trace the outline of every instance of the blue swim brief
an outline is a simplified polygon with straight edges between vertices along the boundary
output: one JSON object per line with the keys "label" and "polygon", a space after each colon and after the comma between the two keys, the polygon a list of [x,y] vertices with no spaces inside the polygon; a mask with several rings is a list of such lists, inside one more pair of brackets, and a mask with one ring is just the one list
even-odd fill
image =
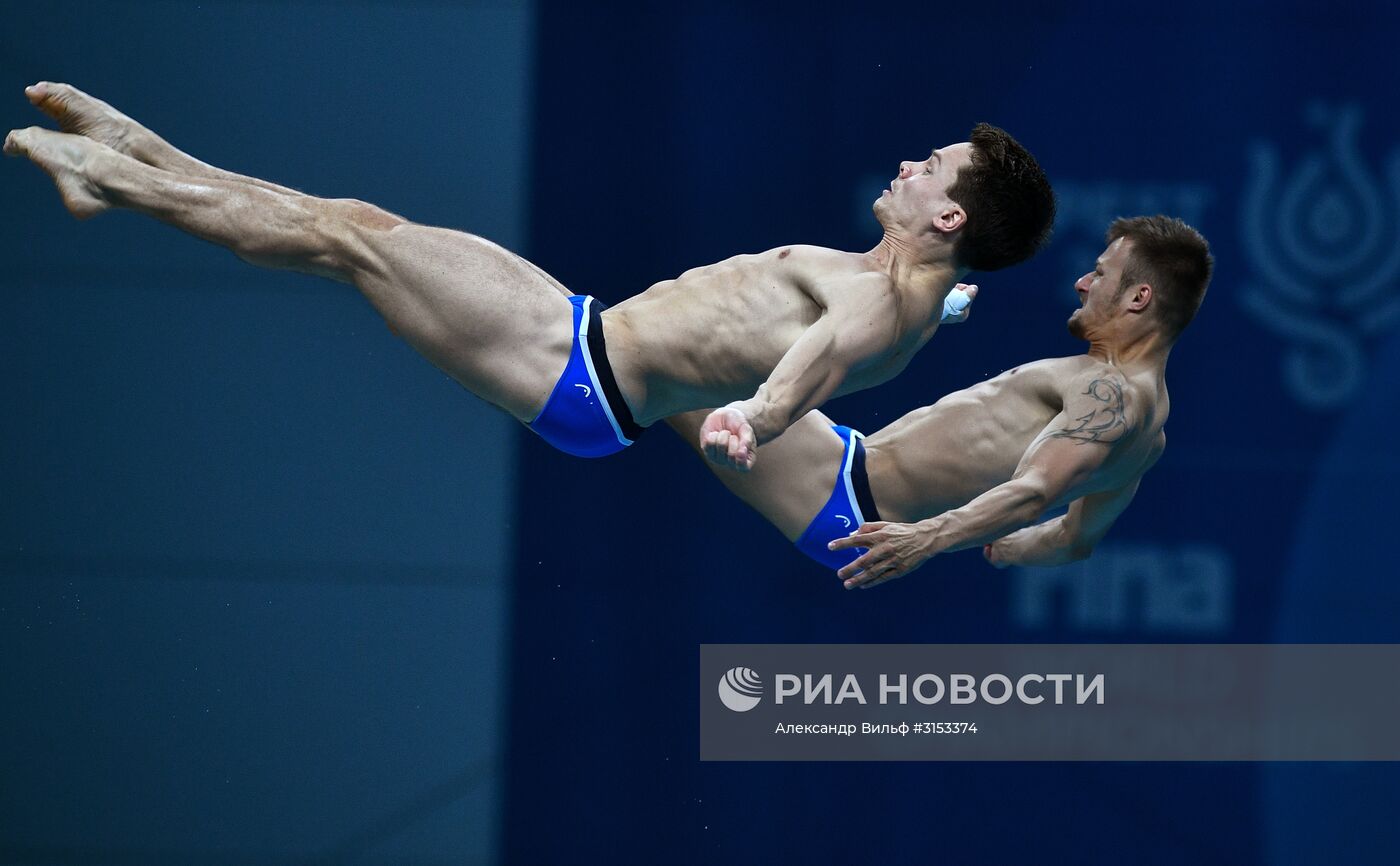
{"label": "blue swim brief", "polygon": [[626,403],[623,399],[608,361],[600,313],[607,306],[590,296],[574,295],[568,299],[573,305],[574,336],[570,358],[539,416],[528,426],[553,446],[569,454],[584,457],[600,457],[615,453],[630,445],[645,429],[636,424]]}
{"label": "blue swim brief", "polygon": [[837,570],[852,562],[867,550],[863,548],[830,551],[826,545],[837,538],[846,537],[863,523],[879,521],[865,467],[865,451],[860,433],[847,427],[832,424],[832,429],[843,439],[845,446],[840,465],[836,474],[833,492],[820,511],[795,543],[798,550],[821,564]]}

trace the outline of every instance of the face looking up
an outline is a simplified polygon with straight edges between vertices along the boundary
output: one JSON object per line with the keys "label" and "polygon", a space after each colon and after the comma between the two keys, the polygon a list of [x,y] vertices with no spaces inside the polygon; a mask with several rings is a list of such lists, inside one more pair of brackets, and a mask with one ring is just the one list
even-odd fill
{"label": "face looking up", "polygon": [[1119,303],[1124,293],[1121,289],[1123,270],[1127,263],[1131,252],[1131,241],[1125,237],[1120,237],[1112,242],[1096,260],[1094,270],[1084,275],[1074,285],[1081,307],[1073,312],[1067,324],[1072,335],[1086,339],[1099,327],[1117,316]]}
{"label": "face looking up", "polygon": [[875,212],[886,229],[900,229],[916,238],[928,231],[950,232],[960,227],[966,221],[966,214],[961,207],[948,198],[947,191],[955,182],[959,171],[964,167],[971,165],[972,145],[966,141],[934,150],[925,160],[902,162],[898,176],[875,203]]}

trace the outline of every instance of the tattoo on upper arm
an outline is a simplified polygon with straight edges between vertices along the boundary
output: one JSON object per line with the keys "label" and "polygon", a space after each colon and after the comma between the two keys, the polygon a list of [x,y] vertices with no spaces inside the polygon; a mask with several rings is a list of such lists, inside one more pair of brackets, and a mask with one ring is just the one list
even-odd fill
{"label": "tattoo on upper arm", "polygon": [[1050,432],[1050,436],[1069,439],[1082,443],[1096,442],[1110,444],[1118,441],[1127,430],[1122,389],[1118,381],[1106,377],[1092,380],[1083,394],[1102,404],[1093,407],[1092,411],[1076,419],[1077,424]]}

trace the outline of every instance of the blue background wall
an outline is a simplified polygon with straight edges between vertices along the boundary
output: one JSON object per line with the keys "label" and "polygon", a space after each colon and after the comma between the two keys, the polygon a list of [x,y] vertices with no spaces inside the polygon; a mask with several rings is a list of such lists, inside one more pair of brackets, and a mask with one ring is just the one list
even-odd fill
{"label": "blue background wall", "polygon": [[59,5],[60,27],[32,12],[10,16],[0,42],[0,124],[36,123],[19,89],[34,79],[69,79],[112,101],[203,159],[318,193],[366,198],[421,221],[469,229],[518,248],[573,289],[614,302],[694,265],[796,241],[865,250],[879,237],[868,205],[904,160],[960,138],[980,119],[1005,126],[1036,152],[1061,196],[1055,240],[1034,262],[987,276],[971,323],[942,331],[896,383],[831,404],[833,417],[866,430],[1021,361],[1083,350],[1064,330],[1074,278],[1088,268],[1114,215],[1167,211],[1196,224],[1214,244],[1218,273],[1201,314],[1172,357],[1170,449],[1094,559],[1065,569],[994,572],[973,552],[948,556],[875,593],[847,593],[732,499],[667,429],[608,461],[573,461],[496,418],[392,339],[345,286],[249,269],[230,256],[127,214],[73,224],[38,171],[7,162],[0,362],[12,389],[4,419],[0,700],[0,855],[13,862],[298,861],[716,862],[1395,862],[1400,836],[1386,809],[1400,782],[1389,765],[700,765],[694,677],[699,642],[1394,641],[1400,638],[1388,532],[1396,511],[1400,285],[1400,123],[1391,110],[1398,19],[1385,6],[1159,4],[831,7],[365,4],[348,7],[223,3]]}
{"label": "blue background wall", "polygon": [[[495,862],[499,848],[501,748],[515,449],[515,424],[471,398],[390,334],[370,305],[344,284],[250,268],[229,253],[127,212],[77,225],[63,210],[46,176],[16,159],[3,162],[0,364],[6,389],[0,440],[0,859],[10,862]],[[38,79],[68,80],[111,102],[203,160],[322,195],[365,198],[430,223],[473,228],[513,245],[525,243],[532,25],[529,6],[368,3],[358,5],[222,3],[56,3],[19,11],[7,5],[0,31],[0,126],[44,123],[21,90]]]}

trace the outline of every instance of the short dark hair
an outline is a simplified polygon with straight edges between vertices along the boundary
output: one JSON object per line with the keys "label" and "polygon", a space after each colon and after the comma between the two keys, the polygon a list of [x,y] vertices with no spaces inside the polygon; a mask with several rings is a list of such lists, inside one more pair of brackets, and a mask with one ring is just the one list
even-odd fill
{"label": "short dark hair", "polygon": [[1194,317],[1202,301],[1212,274],[1214,261],[1207,241],[1198,231],[1178,218],[1159,215],[1116,219],[1109,227],[1106,240],[1110,244],[1122,237],[1133,243],[1121,278],[1119,291],[1126,291],[1130,286],[1145,283],[1153,289],[1153,305],[1166,337],[1174,341]]}
{"label": "short dark hair", "polygon": [[948,198],[961,206],[968,216],[955,251],[959,263],[969,269],[993,271],[1022,262],[1044,247],[1049,238],[1055,215],[1055,203],[1053,191],[1044,173],[1032,155],[1004,130],[986,123],[978,123],[969,135],[972,146],[971,165],[962,168],[947,192]]}

